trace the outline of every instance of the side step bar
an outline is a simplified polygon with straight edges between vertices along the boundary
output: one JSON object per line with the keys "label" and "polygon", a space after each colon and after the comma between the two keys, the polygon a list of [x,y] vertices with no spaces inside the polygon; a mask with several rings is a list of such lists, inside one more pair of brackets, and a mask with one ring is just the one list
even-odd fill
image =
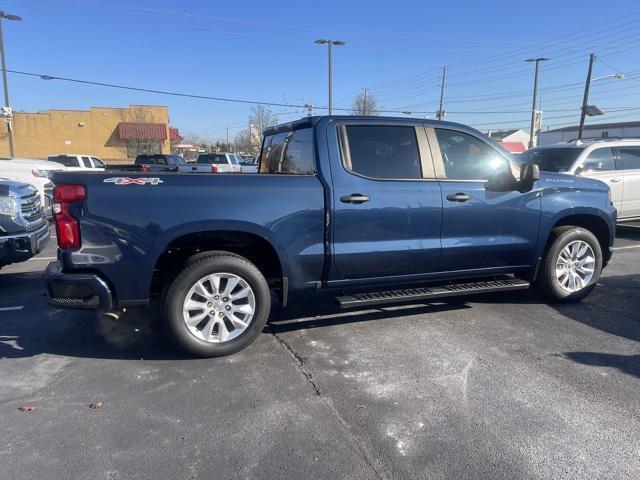
{"label": "side step bar", "polygon": [[340,308],[348,308],[409,302],[435,299],[456,296],[528,289],[531,284],[527,281],[509,277],[505,277],[500,279],[460,283],[453,283],[431,287],[409,288],[400,290],[386,291],[371,293],[361,293],[335,297]]}

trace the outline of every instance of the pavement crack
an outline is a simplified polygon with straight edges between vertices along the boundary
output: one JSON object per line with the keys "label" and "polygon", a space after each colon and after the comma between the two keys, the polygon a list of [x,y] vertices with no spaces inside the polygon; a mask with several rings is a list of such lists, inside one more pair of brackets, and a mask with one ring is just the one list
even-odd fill
{"label": "pavement crack", "polygon": [[285,349],[294,361],[296,367],[301,373],[313,389],[316,396],[319,397],[328,409],[331,415],[338,424],[345,435],[355,450],[359,452],[363,460],[367,465],[374,472],[377,479],[382,480],[386,480],[392,477],[378,460],[372,455],[364,441],[358,436],[352,432],[348,423],[335,407],[331,398],[324,394],[314,379],[313,374],[306,368],[307,359],[294,350],[292,346],[283,338],[276,333],[272,331],[271,334]]}

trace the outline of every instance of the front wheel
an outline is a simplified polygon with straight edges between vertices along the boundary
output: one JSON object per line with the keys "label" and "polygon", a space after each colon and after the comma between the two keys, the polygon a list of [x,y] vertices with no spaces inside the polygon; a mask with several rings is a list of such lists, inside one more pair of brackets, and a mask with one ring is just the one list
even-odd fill
{"label": "front wheel", "polygon": [[225,253],[220,253],[187,263],[185,268],[173,281],[166,292],[163,301],[163,316],[168,329],[181,347],[199,356],[212,357],[228,355],[237,352],[253,342],[262,329],[270,313],[270,294],[266,280],[259,270],[250,262],[242,257]]}
{"label": "front wheel", "polygon": [[579,227],[568,226],[555,229],[552,233],[552,240],[545,254],[537,280],[537,285],[543,294],[555,301],[568,302],[580,300],[591,292],[599,279],[601,273],[603,262],[602,250],[596,237],[589,231]]}

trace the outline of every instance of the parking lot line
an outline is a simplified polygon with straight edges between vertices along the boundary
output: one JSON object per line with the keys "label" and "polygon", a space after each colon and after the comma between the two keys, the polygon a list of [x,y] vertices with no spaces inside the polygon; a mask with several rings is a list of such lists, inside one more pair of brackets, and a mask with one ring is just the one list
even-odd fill
{"label": "parking lot line", "polygon": [[640,248],[640,245],[629,245],[631,246],[614,247],[613,250],[615,251],[620,250],[635,249]]}
{"label": "parking lot line", "polygon": [[34,257],[28,260],[29,261],[47,260],[55,260],[58,258],[56,257]]}
{"label": "parking lot line", "polygon": [[21,310],[25,307],[23,306],[14,306],[10,307],[0,307],[0,312],[7,311],[14,311]]}

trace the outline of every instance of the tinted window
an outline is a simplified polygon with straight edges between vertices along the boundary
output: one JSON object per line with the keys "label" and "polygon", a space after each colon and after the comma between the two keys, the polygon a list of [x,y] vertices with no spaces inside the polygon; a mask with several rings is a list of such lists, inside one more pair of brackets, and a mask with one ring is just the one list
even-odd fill
{"label": "tinted window", "polygon": [[104,162],[103,162],[99,159],[95,157],[91,157],[96,168],[104,168],[105,166]]}
{"label": "tinted window", "polygon": [[201,164],[214,164],[227,165],[228,163],[227,159],[225,154],[202,154],[198,156],[196,163]]}
{"label": "tinted window", "polygon": [[239,164],[238,156],[236,155],[230,155],[231,159],[232,159],[232,163],[237,165],[238,164]]}
{"label": "tinted window", "polygon": [[92,165],[90,160],[89,157],[83,156],[82,158],[81,156],[81,161],[84,167],[87,168],[92,168]]}
{"label": "tinted window", "polygon": [[459,131],[440,129],[435,129],[444,165],[446,177],[451,179],[484,180],[502,169],[508,168],[508,164],[505,158],[493,147],[481,140],[473,136]]}
{"label": "tinted window", "polygon": [[302,175],[307,174],[314,174],[314,159],[312,129],[309,128],[276,134],[265,138],[261,155],[260,171],[263,173],[271,173],[294,174]]}
{"label": "tinted window", "polygon": [[422,177],[420,159],[414,127],[396,126],[353,125],[345,127],[347,138],[349,156],[346,167],[355,173],[372,178],[397,179],[418,179]]}
{"label": "tinted window", "polygon": [[62,156],[57,156],[55,157],[49,157],[48,160],[56,162],[61,164],[67,167],[79,167],[80,165],[78,160],[76,157]]}
{"label": "tinted window", "polygon": [[576,160],[583,150],[583,148],[542,148],[538,149],[532,149],[525,152],[520,155],[520,162],[528,162],[538,164],[541,170],[551,172],[565,172],[571,169]]}
{"label": "tinted window", "polygon": [[610,171],[615,170],[615,161],[612,148],[606,147],[608,148],[599,148],[592,151],[582,163],[582,167],[587,171]]}
{"label": "tinted window", "polygon": [[621,165],[621,169],[625,170],[636,169],[640,169],[640,147],[619,147],[619,153]]}

